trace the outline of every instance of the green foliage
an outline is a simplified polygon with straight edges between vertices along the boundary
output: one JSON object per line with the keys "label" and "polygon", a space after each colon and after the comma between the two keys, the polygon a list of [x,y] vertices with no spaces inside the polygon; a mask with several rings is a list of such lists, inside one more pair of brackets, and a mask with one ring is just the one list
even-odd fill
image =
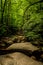
{"label": "green foliage", "polygon": [[0,36],[2,36],[6,35],[7,29],[6,31],[6,26],[4,25],[0,27]]}
{"label": "green foliage", "polygon": [[35,4],[31,6],[25,11],[24,18],[24,23],[23,28],[25,36],[29,39],[27,40],[32,40],[43,39],[43,3],[38,3],[36,4]]}
{"label": "green foliage", "polygon": [[[0,30],[1,32],[0,35],[4,35],[5,34],[5,32],[9,34],[10,33],[11,34],[12,33],[12,34],[17,32],[17,30],[20,30],[23,24],[23,21],[22,20],[23,20],[23,14],[26,6],[27,6],[28,2],[26,0],[0,0],[0,6],[1,8],[0,8],[0,26],[1,26]],[[3,2],[1,3],[1,1]],[[3,24],[3,26],[1,26]],[[4,25],[4,24],[6,24]],[[12,30],[14,30],[12,31]],[[10,32],[8,33],[8,32]],[[2,6],[2,7],[1,6]],[[5,27],[4,27],[5,26]],[[6,28],[6,29],[5,28]],[[2,30],[2,31],[1,31]],[[3,34],[2,34],[3,33]],[[6,35],[7,35],[7,34]]]}
{"label": "green foliage", "polygon": [[[22,30],[25,36],[28,38],[28,40],[36,40],[36,39],[43,39],[43,2],[40,2],[41,0],[0,0],[0,25],[1,27],[0,27],[0,36],[7,36],[8,35],[8,36],[12,34],[16,34],[19,31],[20,32],[20,31],[22,32]],[[1,3],[1,1],[3,2]],[[2,26],[1,25],[2,25]]]}

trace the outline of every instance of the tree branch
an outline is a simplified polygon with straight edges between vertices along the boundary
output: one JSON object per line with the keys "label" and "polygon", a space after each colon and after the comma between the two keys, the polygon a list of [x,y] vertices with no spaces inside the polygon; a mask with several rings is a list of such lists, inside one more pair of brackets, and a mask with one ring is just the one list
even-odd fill
{"label": "tree branch", "polygon": [[[24,12],[23,17],[23,23],[24,25],[24,17],[25,13],[28,9],[29,8],[34,5],[40,3],[42,3],[43,1],[43,0],[40,0],[40,1],[33,3],[27,6],[27,7]],[[23,27],[23,25],[21,26]]]}
{"label": "tree branch", "polygon": [[43,2],[43,0],[37,2],[30,4],[32,5],[27,6],[27,7],[24,13],[25,15],[25,13],[27,10],[27,9],[36,4],[41,3]]}

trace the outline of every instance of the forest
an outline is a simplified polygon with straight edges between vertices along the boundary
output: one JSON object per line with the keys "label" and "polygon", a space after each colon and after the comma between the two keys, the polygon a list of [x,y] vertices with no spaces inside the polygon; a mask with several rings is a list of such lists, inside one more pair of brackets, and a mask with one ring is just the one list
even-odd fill
{"label": "forest", "polygon": [[[0,55],[5,55],[10,53],[19,52],[24,54],[30,57],[34,56],[36,60],[43,62],[43,0],[0,0]],[[0,64],[3,65],[10,65],[8,64]],[[13,65],[12,63],[11,65]],[[21,65],[20,63],[19,65]]]}

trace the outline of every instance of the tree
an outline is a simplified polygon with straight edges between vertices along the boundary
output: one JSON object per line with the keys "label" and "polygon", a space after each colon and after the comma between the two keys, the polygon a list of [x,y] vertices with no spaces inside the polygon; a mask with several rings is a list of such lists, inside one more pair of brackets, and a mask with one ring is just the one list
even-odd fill
{"label": "tree", "polygon": [[[8,1],[10,0],[1,0],[1,15],[0,28],[0,36],[2,36],[6,31],[7,33],[8,27],[8,20],[10,16],[9,17],[10,13],[9,14],[10,10],[8,10],[12,7],[9,8],[9,7],[11,4],[9,2],[12,0]],[[2,34],[1,35],[1,33],[2,33]],[[9,4],[10,4],[10,5],[9,5]]]}
{"label": "tree", "polygon": [[[1,23],[3,24],[3,17],[5,9],[5,8],[7,1],[7,0],[4,1],[4,6],[3,3],[2,5],[3,0],[1,0]],[[3,5],[3,8],[2,6]]]}

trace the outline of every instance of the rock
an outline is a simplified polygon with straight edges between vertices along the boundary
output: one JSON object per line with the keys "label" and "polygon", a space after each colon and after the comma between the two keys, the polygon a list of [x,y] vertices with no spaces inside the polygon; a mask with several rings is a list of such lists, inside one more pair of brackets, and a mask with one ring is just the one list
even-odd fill
{"label": "rock", "polygon": [[30,43],[28,42],[24,42],[26,43],[19,43],[13,44],[6,49],[9,50],[14,49],[18,49],[29,50],[34,51],[39,49],[39,48],[34,46]]}
{"label": "rock", "polygon": [[14,53],[5,55],[1,55],[0,58],[0,64],[3,65],[43,65],[43,63],[37,61],[32,59],[32,58],[29,57],[24,54],[17,52]]}
{"label": "rock", "polygon": [[42,53],[41,58],[43,58],[43,54]]}
{"label": "rock", "polygon": [[23,36],[16,36],[13,42],[16,43],[14,42],[20,43],[21,42],[25,42],[26,40],[27,39]]}
{"label": "rock", "polygon": [[5,48],[5,44],[1,41],[0,42],[0,49],[4,49]]}
{"label": "rock", "polygon": [[13,41],[12,38],[6,37],[1,39],[4,43],[11,44],[12,44]]}
{"label": "rock", "polygon": [[24,36],[20,36],[16,35],[17,36],[5,37],[1,39],[4,43],[11,44],[14,42],[15,43],[25,42],[26,38]]}

